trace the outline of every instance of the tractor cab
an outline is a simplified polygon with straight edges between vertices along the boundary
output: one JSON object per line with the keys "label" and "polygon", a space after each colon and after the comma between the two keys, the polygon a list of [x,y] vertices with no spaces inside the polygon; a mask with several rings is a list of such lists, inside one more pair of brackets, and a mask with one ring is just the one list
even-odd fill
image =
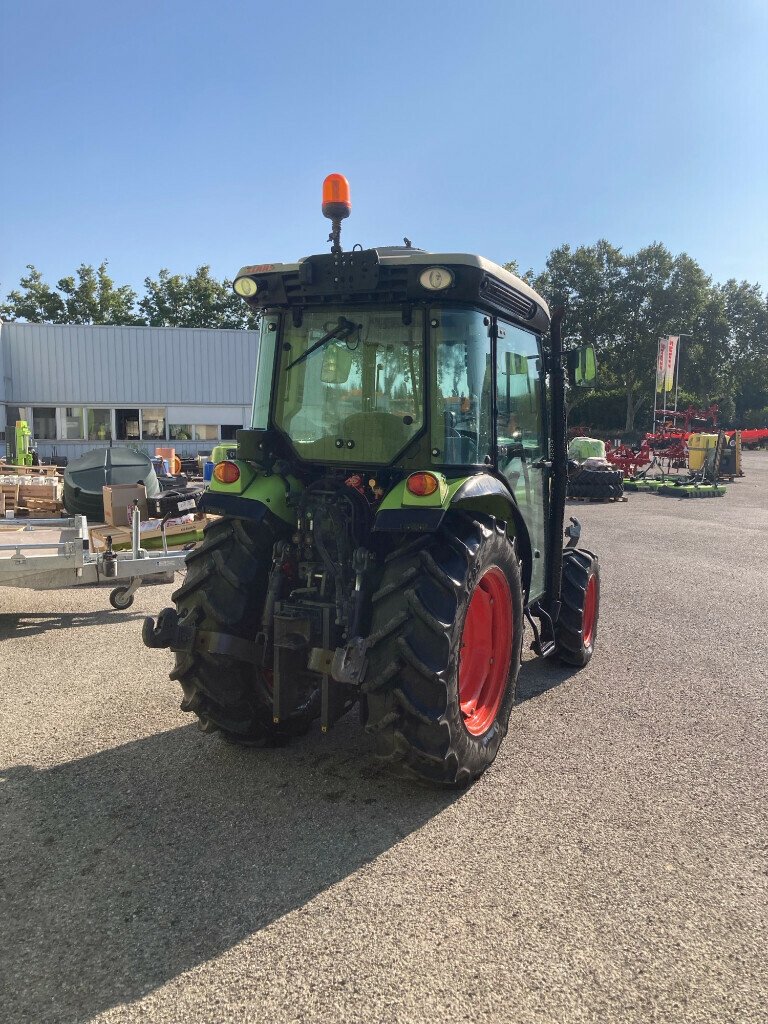
{"label": "tractor cab", "polygon": [[[261,315],[252,423],[237,434],[237,457],[217,463],[202,507],[221,518],[209,531],[172,608],[145,629],[145,641],[177,651],[177,676],[194,696],[190,711],[237,739],[298,732],[319,716],[324,730],[357,702],[383,756],[402,760],[414,774],[453,784],[473,778],[491,762],[506,727],[519,665],[524,615],[533,629],[535,650],[583,665],[591,656],[597,616],[597,559],[590,553],[561,550],[566,479],[564,391],[566,368],[575,387],[593,383],[594,359],[590,348],[563,355],[559,318],[527,283],[477,254],[427,252],[411,246],[342,250],[341,223],[351,211],[348,182],[333,174],[323,184],[323,212],[332,222],[331,251],[291,263],[247,265],[235,277],[233,289]],[[225,685],[215,651],[231,671]]]}

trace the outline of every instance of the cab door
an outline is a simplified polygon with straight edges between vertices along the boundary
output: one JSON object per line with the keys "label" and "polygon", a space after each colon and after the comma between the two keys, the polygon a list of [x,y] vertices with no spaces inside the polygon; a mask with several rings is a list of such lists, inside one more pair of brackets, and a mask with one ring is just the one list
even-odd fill
{"label": "cab door", "polygon": [[545,542],[547,521],[549,481],[547,459],[543,361],[539,336],[498,319],[496,353],[496,440],[499,471],[507,478],[530,534],[533,553],[531,588],[528,601],[536,600],[545,593]]}

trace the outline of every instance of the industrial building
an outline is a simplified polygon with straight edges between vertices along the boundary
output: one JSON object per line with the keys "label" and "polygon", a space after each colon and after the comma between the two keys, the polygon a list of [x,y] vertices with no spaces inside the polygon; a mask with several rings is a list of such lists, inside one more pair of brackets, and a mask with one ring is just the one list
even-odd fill
{"label": "industrial building", "polygon": [[76,458],[94,447],[110,444],[138,447],[153,455],[155,447],[173,447],[181,458],[209,450],[219,441],[233,440],[237,429],[249,423],[259,334],[251,331],[80,325],[63,325],[11,322],[0,324],[0,433],[6,439],[19,419],[28,421],[39,457]]}

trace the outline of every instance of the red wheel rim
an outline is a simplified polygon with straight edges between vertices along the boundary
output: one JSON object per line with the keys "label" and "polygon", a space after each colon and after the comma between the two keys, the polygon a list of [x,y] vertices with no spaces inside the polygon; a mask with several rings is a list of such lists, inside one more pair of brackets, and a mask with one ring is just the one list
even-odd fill
{"label": "red wheel rim", "polygon": [[585,648],[589,648],[592,644],[595,624],[597,604],[597,583],[596,576],[591,575],[588,582],[585,594],[583,617],[583,644]]}
{"label": "red wheel rim", "polygon": [[509,585],[503,571],[497,567],[490,567],[479,579],[472,594],[463,627],[459,657],[458,680],[459,704],[464,724],[470,735],[479,736],[487,732],[493,724],[503,697],[509,672],[513,638],[512,600]]}

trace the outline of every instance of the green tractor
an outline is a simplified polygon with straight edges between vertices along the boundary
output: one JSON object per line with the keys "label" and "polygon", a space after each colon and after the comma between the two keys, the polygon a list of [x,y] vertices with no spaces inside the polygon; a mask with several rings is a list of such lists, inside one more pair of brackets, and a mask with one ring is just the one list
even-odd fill
{"label": "green tractor", "polygon": [[323,213],[332,220],[331,251],[289,264],[244,266],[234,281],[234,291],[262,315],[251,427],[238,432],[236,456],[218,462],[202,501],[206,512],[222,517],[208,526],[202,545],[188,554],[186,579],[173,596],[175,606],[144,622],[144,643],[176,652],[172,675],[183,687],[183,710],[197,714],[203,729],[246,744],[273,745],[305,732],[317,717],[324,732],[356,705],[378,755],[418,777],[443,785],[465,785],[492,763],[507,730],[521,659],[524,619],[531,625],[534,652],[582,667],[592,657],[598,621],[599,573],[596,555],[577,547],[579,523],[563,530],[567,476],[565,387],[594,384],[594,352],[588,347],[563,354],[560,317],[524,281],[477,255],[429,253],[410,246],[342,251],[340,225],[351,209],[347,179],[333,174],[324,182]]}

